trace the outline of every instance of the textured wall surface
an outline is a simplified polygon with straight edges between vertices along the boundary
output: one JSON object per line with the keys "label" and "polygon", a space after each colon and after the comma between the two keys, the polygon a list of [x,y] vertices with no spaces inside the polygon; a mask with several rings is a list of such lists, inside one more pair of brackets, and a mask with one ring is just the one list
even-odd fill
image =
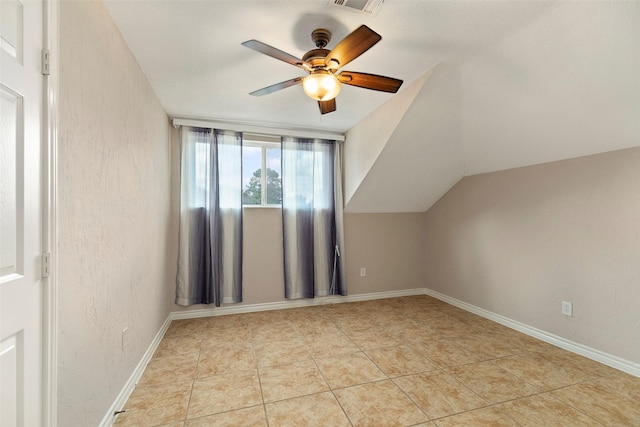
{"label": "textured wall surface", "polygon": [[[367,213],[357,214],[345,214],[345,229],[348,290],[349,295],[419,288],[424,287],[422,251],[422,241],[423,213],[389,213],[385,214]],[[360,268],[366,268],[366,277],[360,277]]]}
{"label": "textured wall surface", "polygon": [[[466,177],[429,210],[425,217],[424,259],[427,287],[447,295],[529,325],[636,363],[640,362],[640,190],[640,147],[552,163]],[[573,302],[574,317],[563,316],[560,309],[562,300]]]}
{"label": "textured wall surface", "polygon": [[[345,211],[352,213],[389,213],[424,212],[430,207],[458,181],[463,177],[464,168],[458,130],[460,126],[459,113],[462,96],[458,88],[457,69],[445,63],[434,68],[399,94],[411,94],[409,90],[414,91],[414,98],[387,138],[383,147],[378,148],[378,138],[383,137],[385,133],[375,131],[389,125],[385,115],[392,117],[396,114],[385,114],[390,109],[397,109],[395,97],[361,122],[347,133],[345,145],[345,177],[357,186],[346,201]],[[363,165],[359,157],[370,158],[373,153],[377,156]],[[370,130],[363,133],[362,128]]]}
{"label": "textured wall surface", "polygon": [[[345,239],[347,266],[347,283],[349,295],[419,288],[424,287],[422,259],[422,219],[425,214],[345,214]],[[282,215],[279,208],[245,208],[243,222],[244,239],[243,270],[243,304],[252,304],[285,301],[284,295],[282,225]],[[172,311],[209,308],[214,306],[197,305],[186,307],[175,305]],[[360,267],[367,267],[367,276],[360,277]],[[173,286],[169,291],[169,298],[173,300],[175,296],[175,291]]]}
{"label": "textured wall surface", "polygon": [[428,71],[416,81],[391,98],[380,107],[368,115],[345,134],[346,140],[344,144],[344,159],[348,160],[344,163],[344,201],[347,208],[351,199],[380,155],[399,124],[421,90],[429,75]]}
{"label": "textured wall surface", "polygon": [[[169,123],[163,109],[101,2],[65,1],[60,4],[59,205],[58,277],[59,281],[59,426],[96,426],[118,394],[171,310],[183,309],[173,304],[177,242],[176,143],[169,145]],[[345,223],[348,288],[350,295],[427,286],[450,296],[600,350],[637,362],[640,351],[640,225],[640,148],[465,178],[425,214],[346,214]],[[245,213],[245,303],[283,301],[281,217],[279,209],[247,209]],[[560,316],[560,300],[573,300],[575,315],[571,318]],[[129,328],[123,349],[122,329]],[[360,277],[360,267],[367,267],[367,277]]]}
{"label": "textured wall surface", "polygon": [[[168,118],[101,2],[64,2],[60,6],[59,199],[59,378],[58,426],[96,426],[105,415],[168,315],[167,274],[175,260],[167,261],[170,206],[169,193],[170,163]],[[122,350],[122,331],[128,327],[128,336]]]}
{"label": "textured wall surface", "polygon": [[[345,239],[347,267],[347,283],[349,295],[419,288],[424,287],[422,259],[422,219],[425,214],[345,214]],[[243,222],[244,239],[243,270],[243,304],[252,304],[285,301],[284,292],[282,232],[282,212],[276,208],[245,208]],[[186,307],[174,305],[173,311],[209,308],[214,306],[197,305]],[[360,277],[360,267],[367,267],[367,276]],[[169,291],[169,298],[173,300],[175,296],[175,291],[173,286]]]}

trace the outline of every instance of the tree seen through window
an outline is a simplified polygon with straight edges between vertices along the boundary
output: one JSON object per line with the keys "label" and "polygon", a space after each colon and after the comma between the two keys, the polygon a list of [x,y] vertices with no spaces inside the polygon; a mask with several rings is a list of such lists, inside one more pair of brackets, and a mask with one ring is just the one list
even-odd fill
{"label": "tree seen through window", "polygon": [[281,155],[279,144],[250,142],[243,145],[243,188],[242,199],[244,205],[281,205],[282,201],[281,174]]}
{"label": "tree seen through window", "polygon": [[[248,184],[243,191],[243,204],[256,205],[262,204],[262,168],[255,170]],[[267,189],[266,194],[266,204],[281,204],[282,200],[282,196],[281,181],[279,173],[272,169],[268,168],[266,170],[266,185]]]}

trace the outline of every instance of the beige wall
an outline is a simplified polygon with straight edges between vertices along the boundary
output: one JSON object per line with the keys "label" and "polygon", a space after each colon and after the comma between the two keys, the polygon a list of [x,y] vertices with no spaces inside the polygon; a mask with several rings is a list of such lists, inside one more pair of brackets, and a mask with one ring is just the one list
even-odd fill
{"label": "beige wall", "polygon": [[[349,295],[419,288],[423,287],[422,248],[421,244],[422,214],[345,214],[345,237],[348,291]],[[284,290],[282,225],[282,214],[279,208],[254,208],[244,208],[243,215],[243,304],[254,304],[285,301]],[[172,178],[171,183],[171,217],[169,258],[171,262],[169,278],[171,285],[167,290],[168,299],[175,301],[175,268],[177,257],[179,203],[179,131],[172,128],[171,137]],[[196,305],[185,307],[173,304],[172,311],[183,311],[213,308],[207,305]],[[367,267],[367,277],[360,278],[360,267]]]}
{"label": "beige wall", "polygon": [[[422,214],[345,214],[345,239],[347,267],[347,283],[349,295],[419,288],[423,287],[422,248],[421,234],[422,226]],[[285,301],[284,293],[282,233],[282,219],[281,210],[277,208],[244,208],[243,234],[243,304],[252,304]],[[187,307],[174,305],[173,310],[178,311],[208,308],[212,306],[198,305]],[[360,267],[366,267],[367,277],[360,277]],[[173,287],[169,293],[173,300],[175,294]]]}
{"label": "beige wall", "polygon": [[[65,1],[60,4],[59,205],[58,277],[59,281],[59,426],[96,425],[102,419],[171,310],[184,309],[173,304],[177,242],[177,143],[169,144],[168,118],[101,2]],[[640,148],[465,178],[425,214],[346,214],[345,221],[348,290],[350,295],[427,287],[448,295],[589,346],[639,363],[640,321],[637,314],[640,301]],[[281,217],[280,209],[244,209],[244,301],[248,304],[283,301]],[[574,318],[560,316],[560,300],[574,301]],[[125,350],[121,349],[123,328],[129,329]],[[367,268],[367,277],[360,277],[360,267]]]}
{"label": "beige wall", "polygon": [[[424,288],[422,248],[423,213],[370,213],[354,214],[345,214],[345,237],[347,269],[347,283],[349,295],[419,288]],[[360,277],[360,270],[366,267],[366,277]]]}
{"label": "beige wall", "polygon": [[[132,373],[168,315],[170,307],[166,289],[170,285],[167,276],[174,261],[168,259],[169,199],[169,125],[167,116],[101,2],[60,2],[60,70],[58,188],[59,228],[58,251],[59,320],[58,347],[58,426],[97,426]],[[126,347],[122,350],[122,329],[129,327]]]}
{"label": "beige wall", "polygon": [[[581,158],[467,177],[461,181],[426,213],[424,227],[424,255],[426,286],[447,295],[576,342],[634,362],[640,362],[640,195],[640,147]],[[562,299],[574,303],[574,317],[561,316],[560,309]]]}
{"label": "beige wall", "polygon": [[282,213],[280,208],[244,208],[243,225],[243,300],[245,304],[279,301],[284,300],[283,243],[282,230]]}
{"label": "beige wall", "polygon": [[[422,214],[345,214],[345,237],[348,291],[349,295],[419,288],[423,287],[421,246]],[[282,214],[280,208],[244,208],[243,227],[243,304],[254,304],[285,301],[284,294],[282,225]],[[172,213],[170,257],[172,261],[171,286],[168,290],[168,299],[175,300],[175,269],[173,260],[177,258],[178,223],[177,218],[179,213],[178,198],[178,130],[172,130]],[[186,307],[174,305],[172,311],[214,308],[206,305],[197,305]],[[367,268],[367,277],[360,277],[360,267]]]}

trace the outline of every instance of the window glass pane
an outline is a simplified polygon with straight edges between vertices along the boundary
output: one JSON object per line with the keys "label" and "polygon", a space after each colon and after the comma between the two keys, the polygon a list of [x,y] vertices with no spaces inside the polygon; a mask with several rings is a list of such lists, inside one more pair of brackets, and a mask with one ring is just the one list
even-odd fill
{"label": "window glass pane", "polygon": [[242,173],[243,187],[243,204],[252,205],[261,205],[261,181],[262,149],[261,147],[249,146],[244,145],[242,149],[243,151],[243,169]]}
{"label": "window glass pane", "polygon": [[266,201],[267,204],[281,204],[282,200],[281,177],[281,153],[280,148],[266,148],[266,161],[267,169],[266,184],[267,188]]}
{"label": "window glass pane", "polygon": [[318,143],[314,145],[314,182],[313,193],[314,207],[317,209],[333,209],[333,147],[328,144]]}
{"label": "window glass pane", "polygon": [[287,175],[285,178],[286,195],[285,206],[294,207],[298,209],[310,209],[313,204],[314,178],[314,154],[311,150],[311,143],[294,148],[290,147],[285,148],[282,155]]}
{"label": "window glass pane", "polygon": [[195,207],[204,207],[208,206],[209,185],[210,155],[210,146],[206,143],[195,143],[194,146],[195,151],[194,176],[194,187],[191,193],[191,199],[189,205]]}
{"label": "window glass pane", "polygon": [[222,136],[218,144],[219,195],[219,204],[220,208],[238,209],[242,204],[240,199],[241,193],[240,183],[241,155],[241,146],[234,136]]}

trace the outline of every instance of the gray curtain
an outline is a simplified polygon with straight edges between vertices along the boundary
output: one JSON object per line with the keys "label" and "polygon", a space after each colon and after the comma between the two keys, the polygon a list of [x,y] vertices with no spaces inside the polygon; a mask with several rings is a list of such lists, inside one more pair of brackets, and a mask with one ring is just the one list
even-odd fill
{"label": "gray curtain", "polygon": [[284,258],[285,298],[293,299],[338,294],[346,295],[346,287],[344,269],[344,258],[342,216],[341,149],[335,141],[282,137],[282,199]]}
{"label": "gray curtain", "polygon": [[176,286],[176,303],[181,305],[234,303],[242,301],[242,133],[184,126],[181,131],[180,210],[179,253]]}
{"label": "gray curtain", "polygon": [[[336,232],[336,243],[338,250],[336,254],[336,269],[334,272],[335,278],[333,284],[333,294],[347,295],[346,267],[345,263],[344,252],[345,244],[344,240],[343,197],[343,185],[342,170],[343,164],[342,159],[343,143],[336,141],[334,148],[334,201]],[[336,287],[339,282],[340,286]]]}

